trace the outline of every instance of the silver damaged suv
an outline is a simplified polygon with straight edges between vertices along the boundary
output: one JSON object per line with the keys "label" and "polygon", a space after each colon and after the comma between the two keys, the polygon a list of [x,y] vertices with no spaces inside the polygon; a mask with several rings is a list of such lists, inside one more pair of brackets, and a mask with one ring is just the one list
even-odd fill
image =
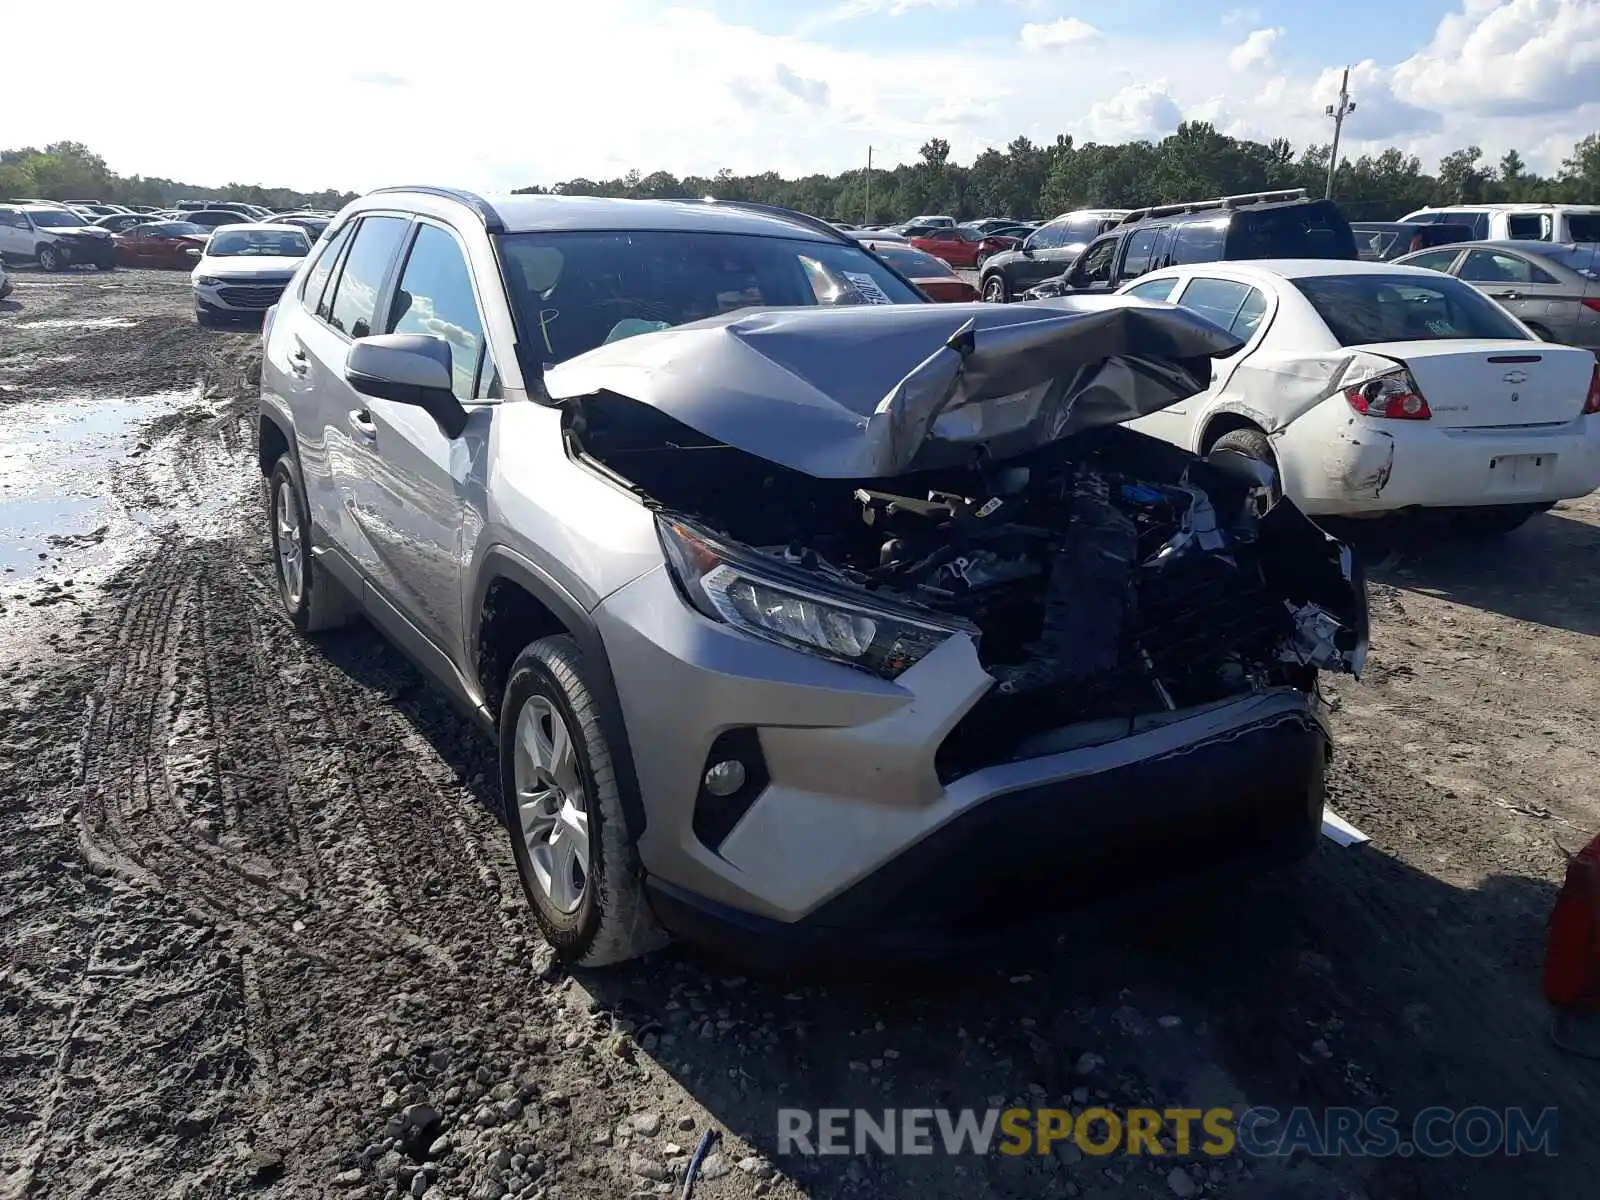
{"label": "silver damaged suv", "polygon": [[1316,845],[1329,743],[1315,684],[1320,670],[1358,671],[1368,644],[1365,592],[1350,555],[1284,500],[1265,467],[1223,451],[1202,459],[1119,424],[1196,392],[1235,339],[1189,312],[1127,297],[1027,305],[935,304],[846,235],[799,214],[734,203],[515,196],[490,201],[449,189],[407,188],[374,192],[344,209],[266,320],[259,448],[282,603],[297,627],[315,631],[362,613],[455,697],[498,742],[506,825],[533,912],[546,939],[568,962],[614,964],[682,935],[758,961],[935,953],[1029,932],[1067,907],[1104,901],[1203,873],[1286,863]]}

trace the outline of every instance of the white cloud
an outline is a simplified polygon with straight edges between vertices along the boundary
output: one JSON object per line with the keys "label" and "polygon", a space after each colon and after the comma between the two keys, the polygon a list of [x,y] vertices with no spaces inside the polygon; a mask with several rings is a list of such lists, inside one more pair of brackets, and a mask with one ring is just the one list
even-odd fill
{"label": "white cloud", "polygon": [[[1297,43],[1294,24],[1268,44],[1269,57],[1241,72],[1227,61],[1265,30],[1260,18],[1205,34],[1102,32],[1094,53],[1045,54],[1052,36],[1021,31],[1088,28],[1077,18],[1047,19],[995,4],[987,38],[956,37],[938,46],[939,7],[959,0],[851,0],[857,12],[904,13],[917,38],[848,38],[766,33],[687,5],[701,0],[596,0],[503,7],[498,0],[451,0],[446,27],[433,0],[391,0],[380,22],[358,0],[279,0],[272,10],[281,27],[308,31],[292,52],[273,59],[270,120],[243,122],[225,106],[196,103],[192,70],[141,74],[139,105],[125,103],[128,71],[171,54],[163,33],[146,22],[127,22],[111,0],[75,0],[72,87],[62,88],[59,63],[45,55],[12,55],[5,65],[8,94],[50,97],[48,103],[6,105],[0,147],[83,140],[121,171],[218,184],[235,181],[359,189],[421,179],[491,190],[581,177],[610,179],[630,169],[712,175],[718,168],[798,174],[854,168],[873,145],[878,165],[913,160],[928,137],[947,137],[957,162],[1023,134],[1042,144],[1065,132],[1081,141],[1163,136],[1184,119],[1210,120],[1234,136],[1326,143],[1333,130],[1323,111],[1339,84],[1318,46]],[[1440,154],[1475,141],[1491,159],[1514,145],[1534,169],[1553,170],[1578,138],[1600,127],[1600,4],[1593,0],[1461,0],[1467,7],[1442,22],[1429,44],[1355,66],[1350,85],[1358,106],[1345,125],[1342,147],[1351,157],[1395,143],[1433,168]],[[220,44],[259,37],[256,18],[221,15],[207,31]],[[482,34],[473,52],[446,52],[438,39],[416,37],[417,28]],[[183,113],[182,138],[152,113]],[[593,55],[573,49],[603,46],[604,78]]]}
{"label": "white cloud", "polygon": [[1224,12],[1221,18],[1221,24],[1227,27],[1236,27],[1242,25],[1254,24],[1260,20],[1262,14],[1258,8],[1233,8]]}
{"label": "white cloud", "polygon": [[1166,79],[1150,84],[1139,83],[1127,86],[1108,100],[1091,106],[1086,123],[1086,132],[1095,140],[1101,142],[1118,142],[1143,139],[1156,140],[1174,131],[1183,118],[1183,111],[1169,93]]}
{"label": "white cloud", "polygon": [[1075,17],[1065,17],[1046,23],[1026,23],[1020,33],[1020,43],[1027,49],[1037,51],[1055,50],[1080,45],[1099,38],[1101,32],[1093,26]]}
{"label": "white cloud", "polygon": [[1227,62],[1230,70],[1240,72],[1269,67],[1272,63],[1274,48],[1283,33],[1279,28],[1264,28],[1252,31],[1244,40],[1230,52]]}
{"label": "white cloud", "polygon": [[1507,0],[1503,3],[1466,0],[1464,10],[1442,20],[1430,44],[1395,68],[1395,92],[1410,102],[1427,107],[1462,110],[1490,116],[1560,112],[1600,98],[1600,5],[1593,0]]}

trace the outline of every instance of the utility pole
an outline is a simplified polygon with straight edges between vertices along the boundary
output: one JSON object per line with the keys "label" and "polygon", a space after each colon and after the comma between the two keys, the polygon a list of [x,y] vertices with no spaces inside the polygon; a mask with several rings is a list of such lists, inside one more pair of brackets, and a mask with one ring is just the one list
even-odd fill
{"label": "utility pole", "polygon": [[1336,171],[1338,162],[1340,137],[1345,116],[1356,110],[1356,104],[1350,99],[1348,91],[1349,67],[1344,67],[1338,103],[1326,107],[1326,115],[1334,117],[1335,126],[1325,191],[1325,198],[1332,199]]}
{"label": "utility pole", "polygon": [[867,160],[865,192],[863,226],[870,225],[871,209],[870,205],[871,197],[871,178],[873,149],[869,144]]}

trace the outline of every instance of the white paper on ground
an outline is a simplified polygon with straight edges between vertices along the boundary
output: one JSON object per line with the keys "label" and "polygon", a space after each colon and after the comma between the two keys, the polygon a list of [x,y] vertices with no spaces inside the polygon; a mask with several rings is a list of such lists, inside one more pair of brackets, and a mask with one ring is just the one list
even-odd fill
{"label": "white paper on ground", "polygon": [[1370,840],[1368,836],[1328,808],[1324,808],[1322,826],[1322,834],[1342,846],[1358,845]]}

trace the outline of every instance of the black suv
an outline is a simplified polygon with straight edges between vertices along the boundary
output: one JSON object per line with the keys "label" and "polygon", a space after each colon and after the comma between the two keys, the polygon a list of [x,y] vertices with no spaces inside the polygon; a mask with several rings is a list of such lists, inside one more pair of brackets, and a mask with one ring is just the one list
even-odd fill
{"label": "black suv", "polygon": [[1007,302],[1044,279],[1062,274],[1094,238],[1121,222],[1129,210],[1095,209],[1069,212],[1057,217],[1034,231],[1019,249],[992,255],[982,265],[979,286],[983,299],[993,302]]}
{"label": "black suv", "polygon": [[1025,293],[1030,298],[1110,291],[1145,273],[1166,266],[1229,260],[1270,259],[1358,259],[1356,243],[1349,223],[1331,200],[1307,198],[1304,189],[1248,194],[1184,204],[1133,210],[1117,225],[1088,245],[1065,272]]}

